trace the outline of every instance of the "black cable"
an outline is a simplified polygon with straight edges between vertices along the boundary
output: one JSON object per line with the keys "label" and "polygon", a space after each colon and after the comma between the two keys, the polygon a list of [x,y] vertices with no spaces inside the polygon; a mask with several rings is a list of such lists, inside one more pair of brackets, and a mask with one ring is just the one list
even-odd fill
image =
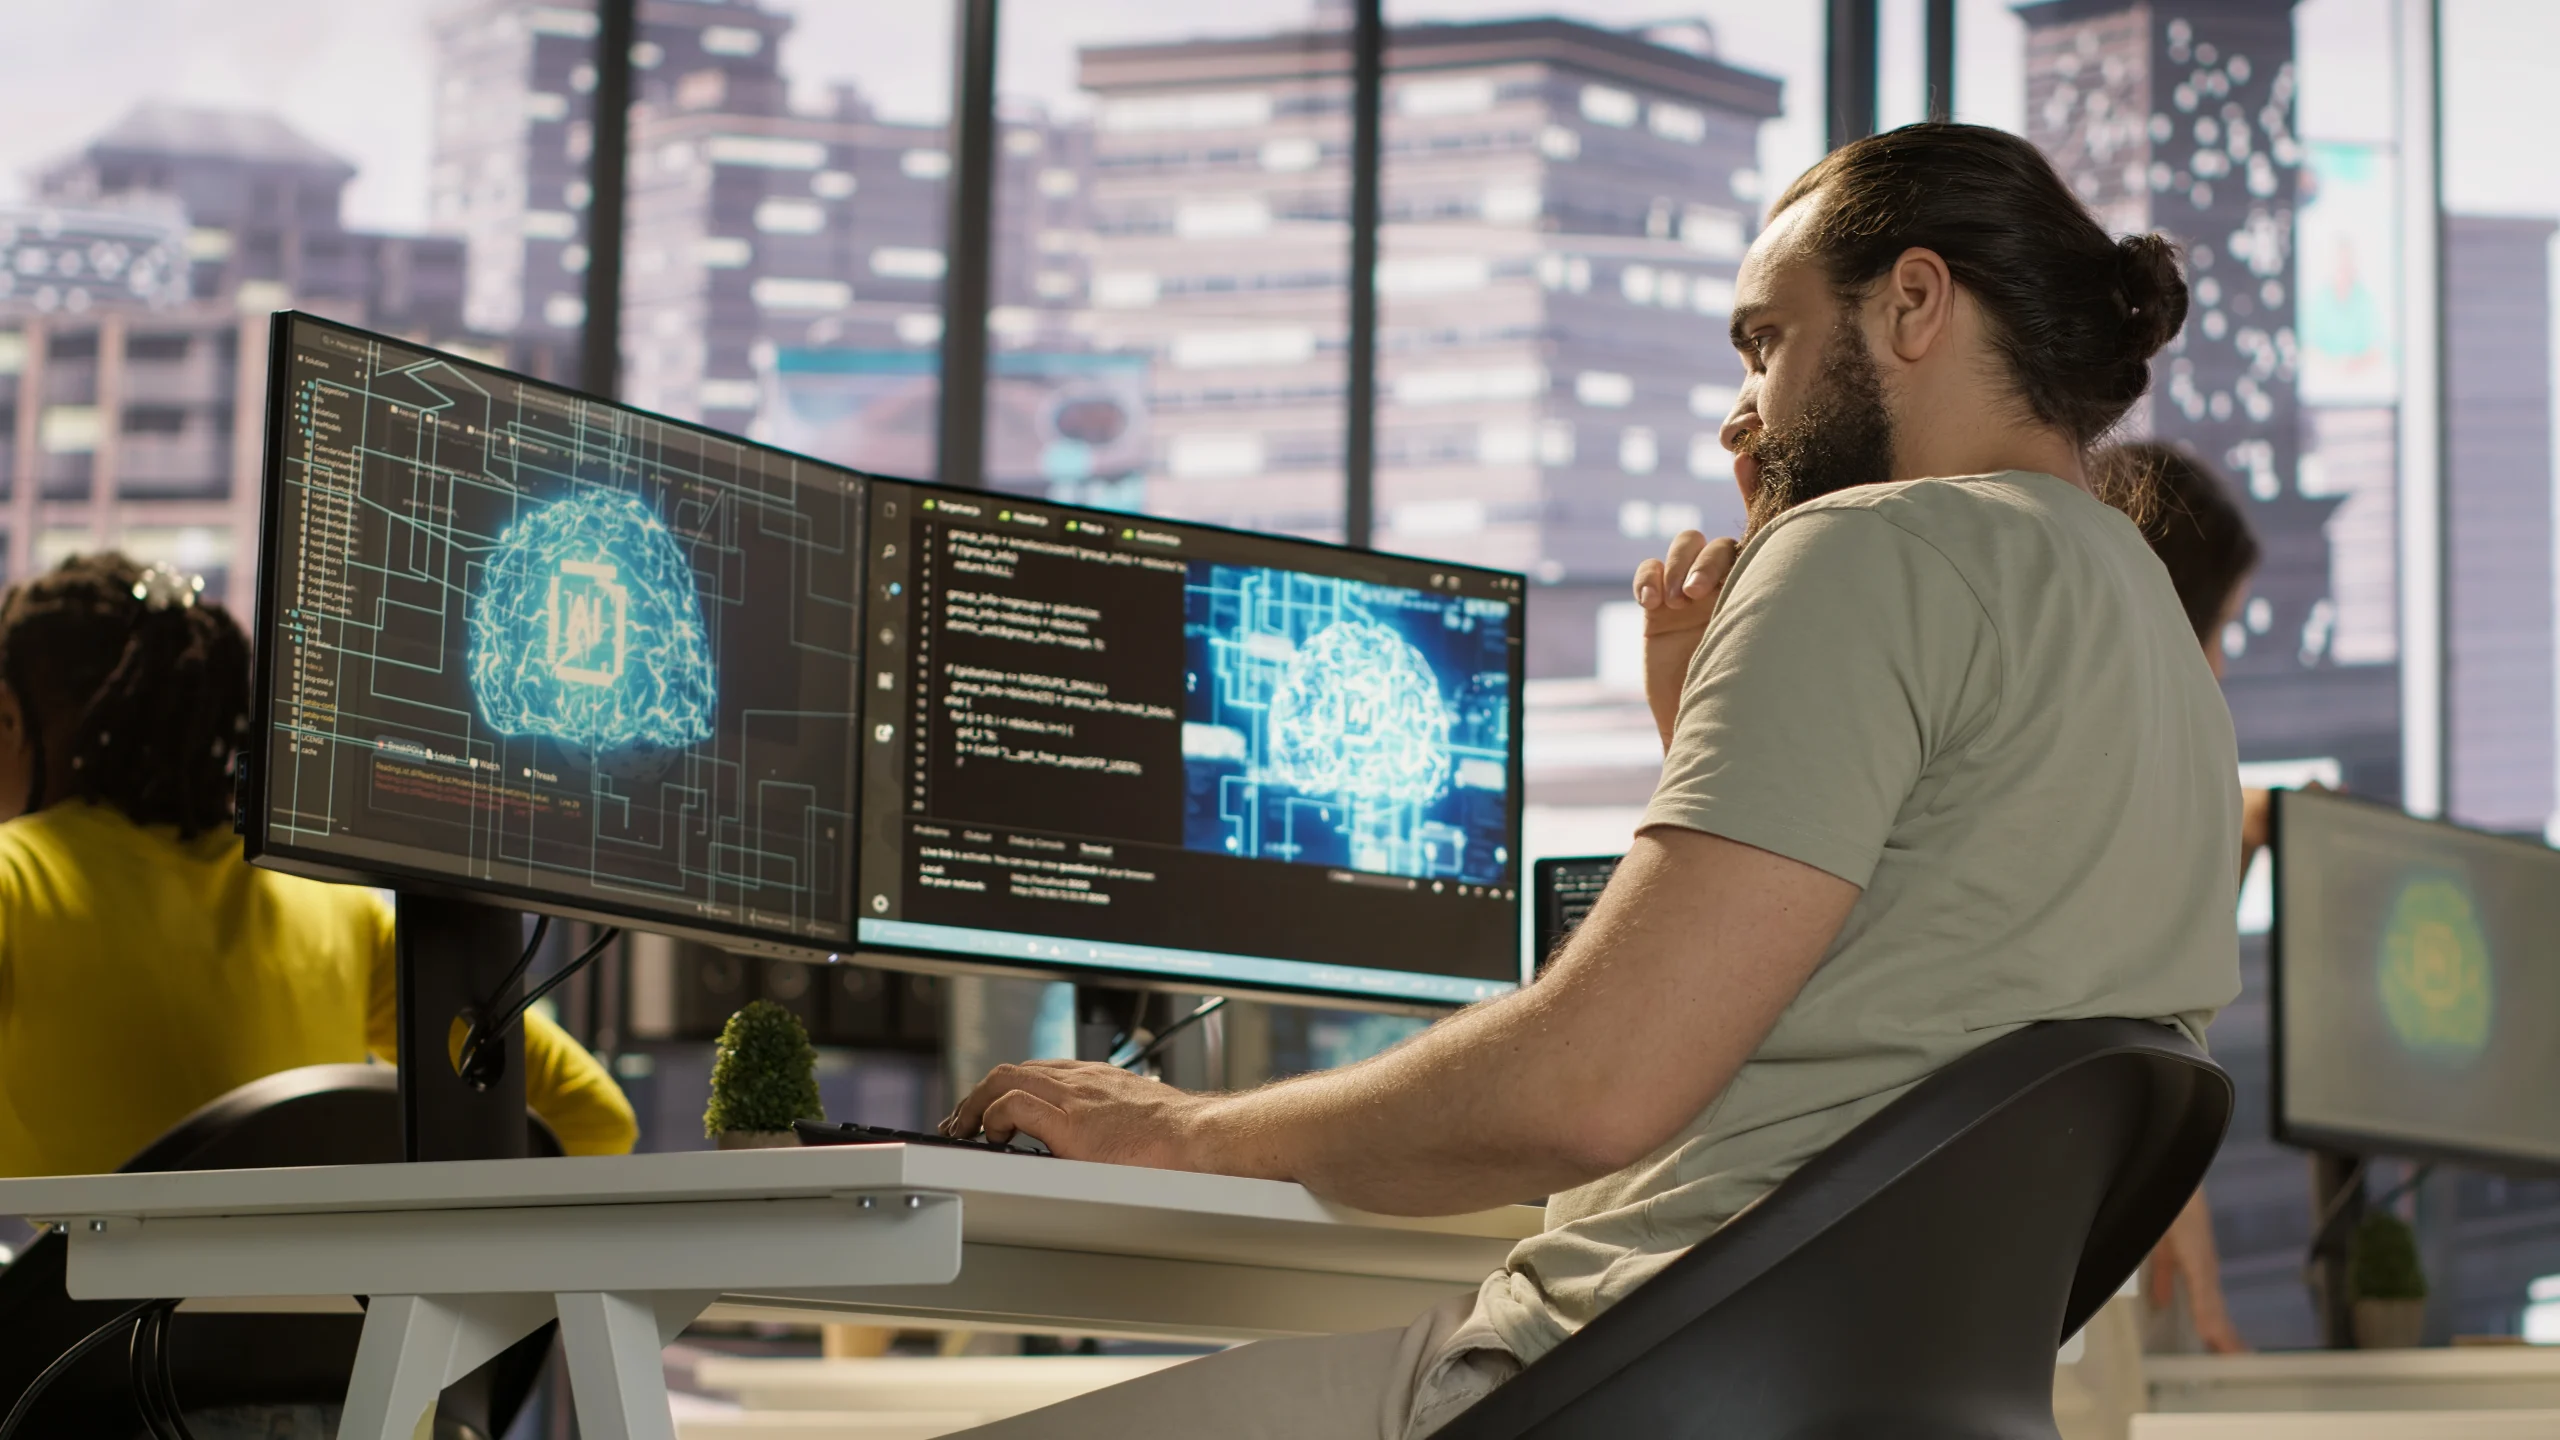
{"label": "black cable", "polygon": [[22,1393],[0,1424],[0,1440],[12,1440],[42,1394],[78,1361],[117,1332],[133,1324],[148,1311],[164,1301],[146,1300],[117,1315],[77,1342],[40,1372]]}
{"label": "black cable", "polygon": [[499,1028],[501,1033],[516,1023],[536,1003],[600,956],[622,933],[618,927],[609,927],[601,931],[585,951],[541,983],[511,1010]]}
{"label": "black cable", "polygon": [[490,993],[489,999],[474,1010],[463,1044],[461,1070],[467,1071],[471,1060],[481,1047],[484,1017],[496,1013],[506,994],[527,972],[547,934],[550,916],[537,916],[532,933],[518,960]]}
{"label": "black cable", "polygon": [[2376,1210],[2388,1209],[2430,1177],[2435,1167],[2431,1162],[2416,1167],[2402,1183],[2370,1203],[2369,1208]]}
{"label": "black cable", "polygon": [[1121,1068],[1134,1070],[1161,1052],[1175,1036],[1223,1008],[1227,1002],[1226,996],[1213,996],[1153,1036],[1145,1046],[1125,1060],[1117,1062]]}
{"label": "black cable", "polygon": [[153,1351],[152,1336],[165,1311],[156,1305],[146,1310],[134,1323],[128,1345],[128,1383],[149,1440],[173,1440],[166,1427],[151,1362]]}
{"label": "black cable", "polygon": [[520,981],[536,957],[547,934],[550,916],[536,916],[536,924],[520,957],[490,993],[489,998],[471,1012],[461,1051],[457,1072],[467,1077],[487,1037],[483,1032],[493,1028],[485,1018],[497,1013],[508,991]]}
{"label": "black cable", "polygon": [[2305,1254],[2304,1267],[2306,1272],[2316,1271],[2326,1247],[2331,1230],[2353,1197],[2362,1193],[2367,1162],[2360,1157],[2355,1160],[2334,1194],[2327,1199],[2313,1229]]}
{"label": "black cable", "polygon": [[169,1354],[169,1337],[178,1301],[162,1301],[149,1309],[135,1322],[128,1357],[129,1378],[135,1402],[151,1440],[195,1440],[184,1421],[175,1394]]}
{"label": "black cable", "polygon": [[161,1321],[156,1328],[154,1341],[157,1394],[173,1440],[196,1440],[184,1418],[183,1409],[176,1395],[169,1340],[174,1327],[174,1317],[180,1302],[172,1299],[158,1313]]}
{"label": "black cable", "polygon": [[[622,933],[617,926],[604,928],[584,951],[492,1020],[476,1018],[464,1041],[458,1073],[470,1078],[480,1055],[489,1043],[501,1041],[532,1007],[561,984],[595,960]],[[496,1010],[498,999],[522,974],[521,966],[494,992],[492,1001],[480,1012],[484,1016]]]}

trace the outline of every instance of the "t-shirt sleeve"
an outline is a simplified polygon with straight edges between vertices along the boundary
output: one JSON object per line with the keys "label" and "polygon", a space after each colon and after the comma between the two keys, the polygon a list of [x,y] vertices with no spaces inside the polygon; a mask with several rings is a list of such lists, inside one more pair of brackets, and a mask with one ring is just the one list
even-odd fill
{"label": "t-shirt sleeve", "polygon": [[1663,776],[1642,822],[1710,833],[1796,860],[1865,887],[1908,800],[1934,761],[1973,739],[1998,703],[1998,639],[1970,586],[1939,551],[1901,526],[1866,509],[1800,511],[1773,525],[1738,565],[1687,676]]}
{"label": "t-shirt sleeve", "polygon": [[527,1097],[530,1108],[550,1126],[569,1156],[630,1153],[638,1135],[634,1109],[602,1063],[559,1026],[536,1012],[524,1016]]}

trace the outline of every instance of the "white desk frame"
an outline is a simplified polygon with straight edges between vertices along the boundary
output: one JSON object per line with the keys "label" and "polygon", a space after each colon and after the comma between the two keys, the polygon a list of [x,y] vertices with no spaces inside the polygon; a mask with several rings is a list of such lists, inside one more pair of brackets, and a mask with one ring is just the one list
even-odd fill
{"label": "white desk frame", "polygon": [[675,1440],[658,1351],[695,1318],[809,1318],[1223,1341],[1398,1326],[1442,1298],[1471,1291],[1543,1217],[1533,1206],[1439,1219],[1386,1218],[1327,1204],[1296,1185],[923,1146],[884,1146],[0,1180],[0,1210],[67,1226],[69,1294],[85,1300],[187,1298],[228,1308],[312,1308],[313,1297],[371,1296],[339,1436],[344,1440],[408,1440],[438,1390],[557,1317],[582,1428],[594,1440]]}

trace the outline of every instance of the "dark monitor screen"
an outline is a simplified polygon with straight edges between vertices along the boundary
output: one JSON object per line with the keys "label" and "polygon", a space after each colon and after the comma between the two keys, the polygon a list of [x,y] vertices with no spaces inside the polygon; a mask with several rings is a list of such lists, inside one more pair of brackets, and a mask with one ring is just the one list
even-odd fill
{"label": "dark monitor screen", "polygon": [[1533,962],[1541,969],[1554,960],[1561,948],[1593,909],[1624,855],[1553,857],[1538,860],[1533,868]]}
{"label": "dark monitor screen", "polygon": [[2560,1046],[2553,1043],[2553,1019],[2560,1014],[2560,854],[2537,843],[2475,832],[2326,794],[2287,792],[2278,794],[2271,962],[2274,1000],[2275,1128],[2281,1140],[2337,1150],[2459,1160],[2496,1170],[2545,1171],[2560,1168]]}
{"label": "dark monitor screen", "polygon": [[831,951],[852,941],[862,476],[309,317],[290,314],[275,323],[260,607],[259,724],[249,852],[263,863],[319,876],[510,896],[530,906],[803,951]]}
{"label": "dark monitor screen", "polygon": [[873,481],[859,935],[863,948],[1064,973],[1106,972],[1186,988],[1313,993],[1386,1004],[1443,1005],[1494,996],[1519,984],[1521,577],[1505,573],[994,496]]}

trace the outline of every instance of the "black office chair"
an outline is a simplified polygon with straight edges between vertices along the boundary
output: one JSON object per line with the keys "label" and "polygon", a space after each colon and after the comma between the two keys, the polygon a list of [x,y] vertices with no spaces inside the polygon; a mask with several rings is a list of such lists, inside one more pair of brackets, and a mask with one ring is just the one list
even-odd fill
{"label": "black office chair", "polygon": [[[229,1091],[191,1113],[120,1168],[123,1173],[401,1162],[403,1155],[396,1071],[384,1065],[314,1065],[274,1074]],[[360,1334],[361,1315],[180,1314],[172,1319],[168,1344],[176,1394],[189,1411],[236,1405],[333,1405],[343,1402]],[[65,1292],[66,1240],[49,1231],[0,1272],[0,1410],[5,1410],[44,1367],[77,1340],[127,1308],[131,1301],[74,1301]],[[29,1436],[116,1436],[140,1433],[124,1345],[113,1341],[77,1364],[52,1386],[27,1422]],[[553,1331],[547,1326],[444,1391],[438,1406],[438,1437],[495,1439],[510,1425],[546,1364]],[[533,1154],[557,1156],[562,1149],[546,1125],[529,1115]]]}
{"label": "black office chair", "polygon": [[2198,1185],[2226,1130],[2233,1098],[2229,1077],[2174,1030],[2129,1019],[2039,1024],[1984,1046],[1929,1078],[1809,1162],[1773,1192],[1442,1430],[1435,1440],[1679,1440],[2056,1440],[2051,1399],[2056,1352],[2130,1277]]}

